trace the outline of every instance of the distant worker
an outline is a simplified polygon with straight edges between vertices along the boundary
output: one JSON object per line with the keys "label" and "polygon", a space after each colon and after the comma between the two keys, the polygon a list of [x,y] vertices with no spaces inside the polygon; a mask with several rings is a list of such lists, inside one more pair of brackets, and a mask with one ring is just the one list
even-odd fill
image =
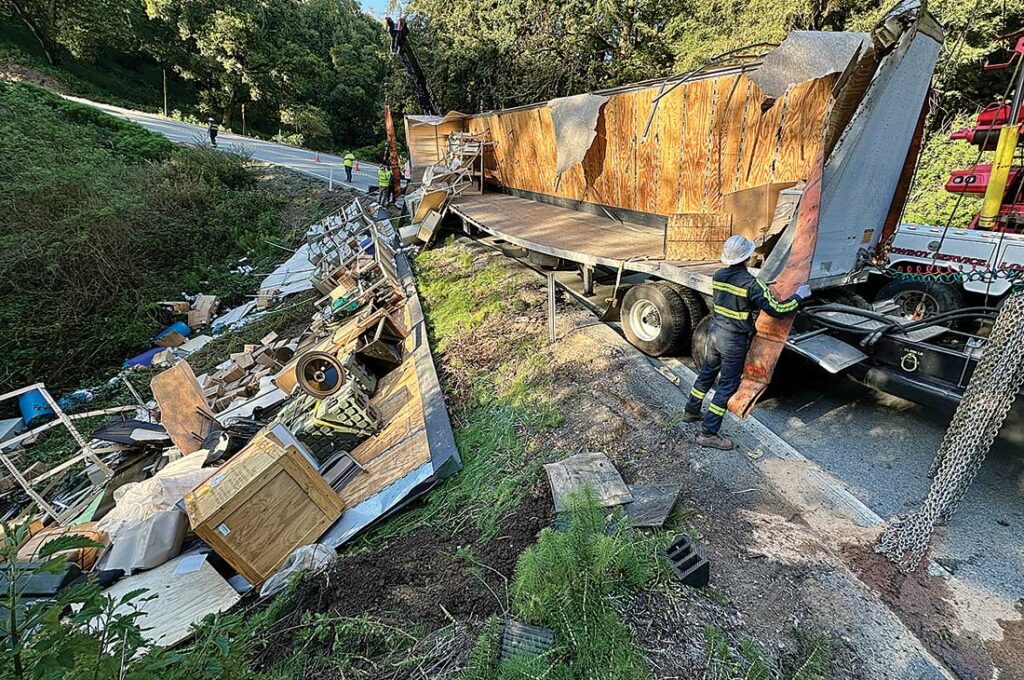
{"label": "distant worker", "polygon": [[208,117],[208,132],[210,140],[212,147],[217,147],[217,141],[216,141],[219,129],[218,125],[213,117]]}
{"label": "distant worker", "polygon": [[378,179],[378,185],[379,199],[382,205],[386,205],[390,203],[392,197],[391,184],[393,173],[386,161],[379,166],[377,175]]}
{"label": "distant worker", "polygon": [[[768,285],[750,273],[746,265],[755,250],[755,244],[743,236],[733,235],[723,245],[720,261],[727,266],[717,271],[712,278],[713,300],[712,319],[705,347],[705,356],[684,411],[682,421],[692,423],[702,420],[702,430],[695,441],[702,446],[724,450],[733,449],[733,442],[719,433],[729,400],[739,388],[750,342],[755,332],[756,313],[760,310],[774,317],[782,317],[797,310],[800,303],[811,295],[810,287],[802,284],[793,295],[781,302],[775,299]],[[718,377],[718,387],[705,415],[701,416],[701,408],[707,392]]]}
{"label": "distant worker", "polygon": [[351,183],[352,181],[352,173],[355,160],[355,157],[350,150],[343,158],[343,163],[346,175],[346,182]]}

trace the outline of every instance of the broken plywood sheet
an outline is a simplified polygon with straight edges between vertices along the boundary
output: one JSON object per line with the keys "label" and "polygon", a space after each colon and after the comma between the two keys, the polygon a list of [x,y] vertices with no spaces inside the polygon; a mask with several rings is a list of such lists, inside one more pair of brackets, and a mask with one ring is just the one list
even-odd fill
{"label": "broken plywood sheet", "polygon": [[588,486],[592,489],[599,504],[605,507],[609,507],[633,501],[633,497],[612,462],[603,453],[581,453],[551,464],[544,465],[550,484],[556,512],[560,513],[568,510],[568,496]]}
{"label": "broken plywood sheet", "polygon": [[[227,610],[239,601],[240,596],[214,568],[204,559],[200,561],[199,556],[191,555],[173,559],[154,569],[121,580],[103,592],[116,601],[133,590],[146,589],[142,597],[120,607],[124,614],[134,607],[143,613],[137,620],[147,641],[162,646],[172,646],[191,636],[191,626],[209,614]],[[145,599],[155,595],[154,599]]]}
{"label": "broken plywood sheet", "polygon": [[185,454],[190,454],[200,449],[203,437],[209,432],[211,423],[216,423],[216,419],[190,366],[186,361],[182,361],[173,367],[155,376],[151,383],[152,392],[161,412],[161,423],[175,445]]}
{"label": "broken plywood sheet", "polygon": [[680,484],[657,484],[653,485],[628,485],[633,501],[624,505],[623,509],[631,527],[660,527],[664,525],[675,504],[681,489]]}

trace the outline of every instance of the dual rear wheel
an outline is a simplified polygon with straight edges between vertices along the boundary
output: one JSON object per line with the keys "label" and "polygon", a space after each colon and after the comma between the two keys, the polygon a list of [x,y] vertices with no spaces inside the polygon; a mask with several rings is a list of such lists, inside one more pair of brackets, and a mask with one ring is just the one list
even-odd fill
{"label": "dual rear wheel", "polygon": [[621,315],[623,330],[629,342],[650,356],[664,356],[683,353],[689,350],[694,331],[701,319],[707,315],[707,308],[697,293],[678,284],[666,280],[636,285],[629,289],[623,297]]}

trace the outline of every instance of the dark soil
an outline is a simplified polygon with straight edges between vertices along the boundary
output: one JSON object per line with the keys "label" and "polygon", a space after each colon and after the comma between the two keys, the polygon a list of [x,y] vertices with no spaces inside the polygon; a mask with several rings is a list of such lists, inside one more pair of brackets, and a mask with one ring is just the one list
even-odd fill
{"label": "dark soil", "polygon": [[[539,532],[552,522],[551,498],[536,490],[526,497],[521,505],[502,521],[499,534],[486,543],[476,544],[475,532],[448,534],[431,529],[417,531],[391,541],[386,547],[370,552],[341,556],[327,572],[302,580],[292,595],[288,613],[274,624],[275,630],[281,631],[297,624],[304,612],[329,612],[343,616],[371,615],[386,619],[396,613],[403,623],[421,625],[429,632],[451,623],[453,618],[462,621],[480,620],[507,609],[507,586],[512,577],[518,557],[523,550],[534,543]],[[293,654],[293,634],[285,633],[267,638],[266,647],[257,660],[260,668],[268,668]],[[470,560],[456,554],[461,548],[471,549]]]}

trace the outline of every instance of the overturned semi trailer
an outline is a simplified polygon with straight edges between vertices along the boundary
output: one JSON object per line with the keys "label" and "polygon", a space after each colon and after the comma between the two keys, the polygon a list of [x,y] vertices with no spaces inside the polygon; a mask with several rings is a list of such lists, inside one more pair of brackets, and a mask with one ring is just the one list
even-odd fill
{"label": "overturned semi trailer", "polygon": [[[670,351],[659,339],[689,337],[700,321],[701,296],[709,295],[720,246],[732,233],[748,236],[758,244],[762,260],[761,276],[783,297],[806,280],[818,292],[860,281],[862,262],[896,227],[912,172],[931,78],[943,39],[941,28],[914,0],[895,7],[870,33],[793,31],[780,45],[759,54],[733,54],[712,60],[708,67],[680,76],[477,115],[452,114],[436,119],[420,117],[406,121],[413,167],[426,168],[423,195],[432,196],[431,208],[533,253],[580,265],[586,282],[601,265],[671,283],[688,304],[687,329],[632,328],[628,296],[622,303],[624,328],[633,342],[653,355]],[[790,327],[761,319],[749,377],[766,382]],[[467,143],[474,145],[473,164],[460,168]],[[756,398],[757,389],[749,389],[748,405],[736,404],[734,410],[745,412]],[[473,183],[475,163],[481,182]]]}

